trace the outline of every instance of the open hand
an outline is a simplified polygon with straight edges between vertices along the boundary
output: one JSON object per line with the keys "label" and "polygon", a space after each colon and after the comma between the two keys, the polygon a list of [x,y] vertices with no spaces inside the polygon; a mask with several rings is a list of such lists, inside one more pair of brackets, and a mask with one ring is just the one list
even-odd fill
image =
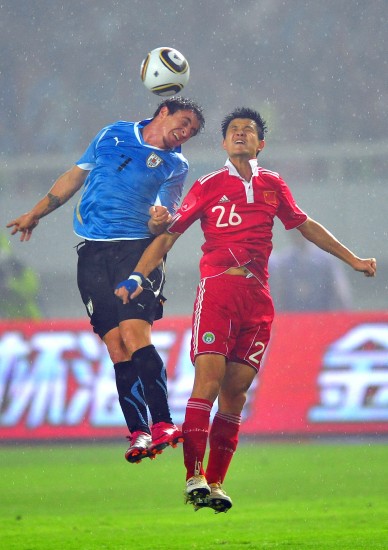
{"label": "open hand", "polygon": [[39,221],[37,217],[30,213],[26,213],[9,222],[6,227],[8,228],[12,228],[11,235],[15,235],[17,232],[21,232],[20,241],[29,241],[33,230],[38,225]]}

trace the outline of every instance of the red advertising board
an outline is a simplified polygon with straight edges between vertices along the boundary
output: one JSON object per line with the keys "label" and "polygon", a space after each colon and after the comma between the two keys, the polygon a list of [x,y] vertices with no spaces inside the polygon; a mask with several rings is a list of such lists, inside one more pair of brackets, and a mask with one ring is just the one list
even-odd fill
{"label": "red advertising board", "polygon": [[274,325],[272,338],[265,362],[260,373],[258,386],[252,404],[252,413],[244,424],[244,432],[249,433],[272,434],[327,434],[388,433],[388,312],[313,314],[278,314]]}
{"label": "red advertising board", "polygon": [[[388,434],[388,312],[347,313],[278,314],[273,325],[272,338],[259,375],[249,394],[243,417],[241,434],[272,435],[334,434]],[[0,440],[30,439],[101,438],[124,437],[127,432],[117,398],[113,367],[105,348],[86,320],[47,320],[39,322],[27,321],[0,322]],[[189,360],[190,317],[173,317],[155,323],[153,340],[167,367],[169,384],[169,397],[174,421],[181,425],[193,380],[193,368]]]}

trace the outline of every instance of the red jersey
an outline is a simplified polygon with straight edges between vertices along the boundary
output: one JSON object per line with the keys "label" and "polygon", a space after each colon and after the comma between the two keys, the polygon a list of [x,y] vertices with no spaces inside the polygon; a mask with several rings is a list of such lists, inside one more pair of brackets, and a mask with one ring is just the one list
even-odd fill
{"label": "red jersey", "polygon": [[250,182],[245,181],[238,173],[232,163],[228,160],[223,168],[200,178],[195,182],[183,200],[168,229],[169,233],[183,233],[195,220],[200,219],[205,241],[202,247],[203,254],[200,264],[201,278],[219,274],[231,267],[246,266],[264,286],[268,284],[268,260],[272,249],[273,227],[275,215],[279,218],[287,230],[296,228],[307,220],[307,216],[297,205],[288,186],[278,174],[258,166],[256,158],[250,161],[253,175]]}

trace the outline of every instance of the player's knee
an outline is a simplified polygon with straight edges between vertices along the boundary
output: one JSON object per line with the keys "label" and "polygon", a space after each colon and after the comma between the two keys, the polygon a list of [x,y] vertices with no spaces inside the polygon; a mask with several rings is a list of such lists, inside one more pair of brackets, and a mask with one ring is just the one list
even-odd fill
{"label": "player's knee", "polygon": [[203,399],[213,402],[215,401],[219,393],[220,389],[220,383],[216,380],[204,380],[200,381],[196,380],[194,384],[193,391],[191,397]]}
{"label": "player's knee", "polygon": [[230,387],[222,387],[220,391],[219,398],[219,402],[223,409],[231,411],[241,412],[246,402],[247,396],[247,390]]}
{"label": "player's knee", "polygon": [[106,346],[108,352],[111,359],[114,364],[121,362],[126,361],[130,359],[130,354],[127,349],[121,336],[118,327],[115,327],[102,336],[102,339]]}
{"label": "player's knee", "polygon": [[130,359],[131,357],[130,353],[129,353],[125,350],[124,352],[122,349],[118,349],[110,350],[108,347],[108,352],[111,360],[113,364],[114,364],[126,361]]}
{"label": "player's knee", "polygon": [[132,355],[136,351],[147,346],[151,345],[151,326],[146,322],[142,320],[129,320],[120,323],[120,334],[122,342],[129,354]]}

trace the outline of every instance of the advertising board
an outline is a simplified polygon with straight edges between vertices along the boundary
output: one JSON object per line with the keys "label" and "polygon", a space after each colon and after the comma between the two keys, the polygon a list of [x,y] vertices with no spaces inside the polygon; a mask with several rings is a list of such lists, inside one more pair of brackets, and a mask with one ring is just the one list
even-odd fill
{"label": "advertising board", "polygon": [[[244,412],[241,433],[246,435],[361,434],[388,434],[388,312],[349,313],[278,314],[274,322],[271,342],[266,352],[259,375],[249,392]],[[86,320],[46,320],[42,321],[13,321],[0,323],[0,440],[37,439],[76,439],[126,437],[127,431],[117,398],[113,367],[104,345],[92,331]],[[183,421],[185,408],[192,386],[194,370],[189,358],[190,332],[190,317],[172,317],[156,322],[152,338],[167,367],[169,396],[173,419],[179,426]]]}

